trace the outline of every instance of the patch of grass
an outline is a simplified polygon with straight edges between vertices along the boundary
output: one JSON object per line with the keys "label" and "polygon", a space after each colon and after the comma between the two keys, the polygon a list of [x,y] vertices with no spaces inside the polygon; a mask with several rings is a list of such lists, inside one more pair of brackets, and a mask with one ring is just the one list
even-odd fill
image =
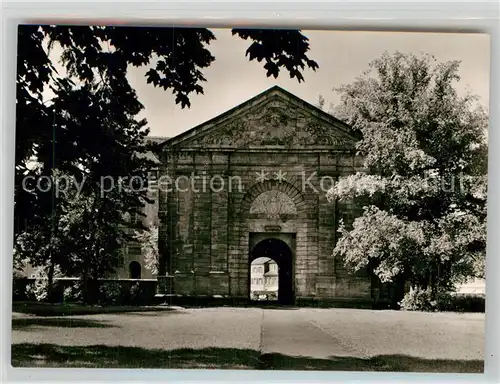
{"label": "patch of grass", "polygon": [[61,346],[53,344],[33,344],[26,343],[12,345],[12,365],[16,367],[82,367],[105,368],[169,368],[173,369],[188,368],[205,369],[209,368],[226,369],[254,369],[259,363],[257,351],[248,349],[214,348],[208,348],[199,350],[191,349],[179,349],[172,351],[134,347],[116,347],[97,345],[80,347],[72,346]]}
{"label": "patch of grass", "polygon": [[12,330],[20,330],[33,329],[39,327],[52,327],[75,328],[110,328],[115,326],[111,324],[103,321],[88,319],[76,319],[68,317],[45,318],[31,317],[24,318],[12,318]]}
{"label": "patch of grass", "polygon": [[93,314],[115,313],[134,312],[163,311],[173,310],[166,306],[89,306],[71,303],[59,304],[32,302],[13,302],[13,312],[17,312],[39,316],[69,316]]}
{"label": "patch of grass", "polygon": [[332,356],[328,359],[319,359],[304,357],[292,357],[276,353],[260,355],[261,365],[260,369],[279,370],[320,370],[343,371],[373,371],[396,372],[428,372],[451,373],[484,373],[484,361],[478,360],[455,360],[425,359],[403,355],[381,355],[365,359],[354,357],[340,357]]}
{"label": "patch of grass", "polygon": [[430,360],[400,355],[384,355],[365,359],[350,357],[331,357],[327,359],[319,359],[307,357],[294,357],[276,353],[268,354],[261,354],[257,351],[251,349],[217,348],[164,350],[158,349],[147,349],[136,347],[113,347],[101,345],[83,346],[61,346],[53,344],[39,344],[26,343],[12,345],[12,365],[16,367],[81,367],[104,368],[156,368],[179,369],[249,369],[272,370],[321,370],[344,371],[429,372],[478,373],[484,372],[484,362],[480,360]]}

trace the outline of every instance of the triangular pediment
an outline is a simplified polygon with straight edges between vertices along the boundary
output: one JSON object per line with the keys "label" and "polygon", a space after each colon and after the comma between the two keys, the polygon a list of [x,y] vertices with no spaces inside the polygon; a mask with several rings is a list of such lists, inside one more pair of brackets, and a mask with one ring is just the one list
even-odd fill
{"label": "triangular pediment", "polygon": [[180,135],[169,140],[165,143],[166,147],[175,147],[179,149],[260,149],[273,148],[296,149],[329,148],[352,149],[359,138],[347,125],[326,113],[284,90],[278,87],[274,87],[248,101],[213,119]]}

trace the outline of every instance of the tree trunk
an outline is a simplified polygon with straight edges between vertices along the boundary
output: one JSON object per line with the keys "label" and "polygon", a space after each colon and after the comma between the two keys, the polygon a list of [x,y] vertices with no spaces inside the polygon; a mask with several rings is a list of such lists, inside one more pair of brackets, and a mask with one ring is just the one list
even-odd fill
{"label": "tree trunk", "polygon": [[392,299],[392,308],[397,309],[401,308],[399,304],[404,297],[405,293],[405,288],[406,280],[405,276],[400,276],[395,279],[394,286],[394,291]]}
{"label": "tree trunk", "polygon": [[90,275],[90,258],[93,253],[96,252],[95,241],[95,235],[96,231],[95,224],[95,218],[91,216],[93,215],[96,209],[97,203],[97,198],[94,198],[91,209],[89,213],[89,230],[90,236],[88,239],[91,246],[86,253],[83,261],[82,276],[82,299],[85,304],[90,304],[93,302],[91,288],[89,285]]}
{"label": "tree trunk", "polygon": [[84,266],[82,276],[82,298],[83,304],[89,304],[89,296],[88,277],[88,273],[86,267],[87,266]]}
{"label": "tree trunk", "polygon": [[54,274],[55,266],[52,260],[52,254],[50,258],[50,263],[47,275],[47,301],[51,303],[55,301],[53,285]]}

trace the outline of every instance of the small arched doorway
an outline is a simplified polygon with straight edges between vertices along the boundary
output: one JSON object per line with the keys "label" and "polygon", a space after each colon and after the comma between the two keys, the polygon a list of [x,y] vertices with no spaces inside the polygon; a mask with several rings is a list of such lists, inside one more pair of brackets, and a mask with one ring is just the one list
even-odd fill
{"label": "small arched doorway", "polygon": [[293,273],[293,253],[289,246],[284,241],[277,239],[271,238],[269,239],[265,239],[256,244],[249,256],[249,271],[252,266],[252,262],[257,259],[264,258],[270,259],[277,263],[278,274],[277,278],[278,282],[277,303],[285,305],[289,305],[294,304]]}
{"label": "small arched doorway", "polygon": [[132,261],[129,265],[129,273],[130,279],[141,279],[141,267],[140,263],[136,261]]}

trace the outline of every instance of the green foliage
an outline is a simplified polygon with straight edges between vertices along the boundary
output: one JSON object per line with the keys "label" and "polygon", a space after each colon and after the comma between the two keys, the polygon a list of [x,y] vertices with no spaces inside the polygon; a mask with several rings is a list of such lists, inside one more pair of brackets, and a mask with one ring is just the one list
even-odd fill
{"label": "green foliage", "polygon": [[120,303],[121,297],[122,287],[119,282],[105,282],[100,285],[99,290],[99,298],[100,304],[105,305],[116,305]]}
{"label": "green foliage", "polygon": [[446,310],[450,311],[459,312],[480,312],[484,313],[485,309],[486,299],[484,294],[454,294],[451,299],[450,306]]}
{"label": "green foliage", "polygon": [[83,300],[82,291],[83,291],[81,281],[77,281],[72,284],[64,289],[63,296],[64,303],[65,302],[80,302]]}
{"label": "green foliage", "polygon": [[429,312],[446,310],[451,307],[452,296],[450,293],[441,291],[436,294],[430,288],[424,289],[418,287],[405,294],[405,295],[400,304],[401,310],[414,311],[425,311]]}
{"label": "green foliage", "polygon": [[[39,302],[51,301],[55,295],[55,287],[56,283],[48,278],[49,268],[48,266],[36,268],[35,275],[35,280],[33,283],[26,285],[26,297],[31,300],[35,300]],[[53,277],[61,277],[60,269],[56,266]]]}
{"label": "green foliage", "polygon": [[142,293],[143,295],[139,282],[135,282],[130,286],[128,294],[129,303],[133,305],[137,305],[140,304]]}
{"label": "green foliage", "polygon": [[265,61],[264,68],[268,77],[272,76],[277,79],[281,68],[285,68],[289,72],[290,78],[295,78],[300,82],[304,80],[301,71],[307,67],[315,71],[319,67],[316,62],[308,58],[307,53],[309,49],[308,39],[297,30],[257,29],[232,29],[233,35],[237,35],[246,40],[249,39],[253,41],[246,53],[250,60]]}
{"label": "green foliage", "polygon": [[158,231],[158,227],[159,226],[155,225],[142,231],[136,231],[135,239],[141,244],[142,252],[144,259],[144,265],[146,269],[150,270],[153,275],[158,274],[159,264]]}
{"label": "green foliage", "polygon": [[341,178],[327,195],[331,201],[352,201],[359,206],[364,206],[363,215],[340,227],[341,235],[333,253],[343,258],[353,271],[368,267],[383,281],[409,281],[416,289],[408,301],[430,300],[428,294],[435,300],[441,290],[448,291],[471,276],[484,276],[484,267],[486,236],[487,134],[487,115],[476,103],[476,98],[470,95],[459,96],[453,86],[459,79],[457,62],[438,63],[428,55],[417,56],[398,53],[391,55],[386,54],[372,62],[369,69],[352,84],[340,87],[341,102],[334,113],[363,135],[357,145],[358,153],[364,157],[365,172]]}
{"label": "green foliage", "polygon": [[438,291],[437,293],[433,292],[430,288],[424,289],[418,287],[406,293],[400,304],[401,310],[414,311],[425,311],[429,312],[440,311],[465,312],[485,312],[485,296],[481,294],[458,294],[447,291]]}

